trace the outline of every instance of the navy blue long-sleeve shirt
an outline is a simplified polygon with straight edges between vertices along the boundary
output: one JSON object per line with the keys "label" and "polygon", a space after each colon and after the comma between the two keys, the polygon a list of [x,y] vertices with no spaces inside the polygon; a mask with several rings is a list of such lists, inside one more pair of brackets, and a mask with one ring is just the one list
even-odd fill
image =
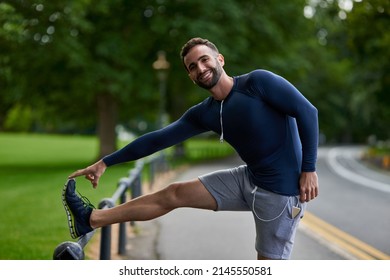
{"label": "navy blue long-sleeve shirt", "polygon": [[299,195],[299,178],[301,172],[312,172],[316,170],[318,139],[318,121],[317,110],[293,85],[283,78],[273,73],[263,70],[257,70],[234,78],[233,87],[227,97],[221,102],[210,97],[186,111],[181,118],[162,129],[148,133],[138,138],[123,148],[103,158],[104,163],[108,166],[120,163],[139,159],[181,142],[191,137],[207,131],[216,132],[234,148],[248,167],[251,179],[255,185],[270,191],[284,195]]}

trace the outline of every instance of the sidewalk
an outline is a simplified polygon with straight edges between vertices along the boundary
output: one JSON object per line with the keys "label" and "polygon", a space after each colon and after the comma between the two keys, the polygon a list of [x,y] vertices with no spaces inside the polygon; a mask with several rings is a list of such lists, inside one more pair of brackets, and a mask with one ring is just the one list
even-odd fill
{"label": "sidewalk", "polygon": [[[186,208],[175,210],[168,214],[152,221],[142,222],[136,222],[137,233],[128,239],[128,254],[127,259],[147,260],[152,259],[171,260],[175,259],[180,260],[255,260],[257,254],[254,248],[255,232],[252,212],[217,212]],[[298,260],[339,260],[349,258],[312,235],[310,230],[301,224],[297,233],[294,250],[291,259]],[[238,158],[233,157],[227,160],[192,166],[174,178],[174,181],[190,179],[209,172],[242,164]]]}

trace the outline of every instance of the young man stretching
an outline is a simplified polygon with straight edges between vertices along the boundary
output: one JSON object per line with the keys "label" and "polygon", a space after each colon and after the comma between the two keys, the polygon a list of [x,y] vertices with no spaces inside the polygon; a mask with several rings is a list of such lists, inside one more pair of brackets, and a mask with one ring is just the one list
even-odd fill
{"label": "young man stretching", "polygon": [[[186,111],[180,119],[161,129],[141,136],[123,148],[105,157],[89,167],[74,172],[65,186],[63,200],[66,211],[70,219],[70,231],[73,238],[77,238],[97,228],[116,223],[131,221],[142,221],[157,218],[179,207],[189,207],[219,211],[252,211],[255,219],[256,229],[256,249],[258,253],[258,259],[288,259],[291,253],[298,224],[305,211],[306,203],[318,196],[318,180],[316,172],[318,137],[318,126],[317,109],[291,84],[282,77],[265,70],[255,70],[249,73],[234,77],[228,76],[224,69],[224,58],[215,45],[206,39],[193,38],[184,45],[181,52],[182,60],[190,78],[194,83],[210,92],[211,96]],[[191,137],[211,130],[220,135],[220,140],[228,142],[237,152],[246,164],[235,168],[213,172],[188,181],[172,183],[162,190],[146,195],[109,209],[99,210],[86,205],[75,192],[75,177],[83,175],[96,187],[106,168],[115,164],[136,160],[181,142]]]}

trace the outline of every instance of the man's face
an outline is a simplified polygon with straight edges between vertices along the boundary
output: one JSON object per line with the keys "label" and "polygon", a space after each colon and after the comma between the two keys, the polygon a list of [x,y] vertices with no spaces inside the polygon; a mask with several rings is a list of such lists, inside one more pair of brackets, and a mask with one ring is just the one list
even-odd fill
{"label": "man's face", "polygon": [[223,57],[208,47],[204,45],[199,45],[192,48],[189,52],[184,58],[184,63],[188,71],[189,77],[199,86],[203,88],[208,90],[214,87],[218,82],[223,72],[223,68],[222,67],[224,63]]}

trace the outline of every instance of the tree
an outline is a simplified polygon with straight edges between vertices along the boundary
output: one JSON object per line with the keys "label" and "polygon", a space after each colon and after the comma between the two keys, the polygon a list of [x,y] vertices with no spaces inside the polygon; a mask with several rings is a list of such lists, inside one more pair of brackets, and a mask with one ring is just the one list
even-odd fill
{"label": "tree", "polygon": [[[390,36],[389,32],[390,20],[390,2],[385,0],[372,0],[358,2],[354,4],[354,8],[348,16],[346,21],[347,29],[348,47],[350,51],[352,60],[355,66],[354,70],[355,74],[352,82],[354,85],[354,97],[352,100],[352,110],[356,116],[361,116],[361,118],[371,129],[366,132],[376,134],[379,138],[390,139],[390,132],[387,125],[390,123],[390,97],[389,93],[390,85]],[[370,23],[368,29],[366,23]]]}
{"label": "tree", "polygon": [[313,6],[308,7],[316,13],[311,17],[316,26],[318,40],[322,48],[315,52],[323,59],[317,59],[317,64],[321,70],[320,75],[314,75],[313,87],[317,90],[322,98],[319,110],[322,117],[321,127],[334,142],[364,142],[371,133],[386,138],[390,136],[387,127],[390,120],[389,99],[388,89],[389,85],[389,37],[388,33],[389,19],[389,1],[375,0],[353,1],[336,1],[324,0],[320,1],[313,1]]}
{"label": "tree", "polygon": [[311,31],[311,22],[302,16],[305,0],[292,0],[282,4],[269,0],[244,2],[236,0],[216,1],[174,0],[170,1],[156,0],[127,1],[123,0],[101,1],[82,0],[75,1],[14,0],[10,5],[24,20],[21,29],[26,39],[18,44],[12,55],[12,82],[8,81],[8,93],[18,87],[18,103],[34,105],[35,130],[68,132],[72,131],[93,130],[96,123],[100,141],[100,157],[115,150],[115,125],[119,122],[132,126],[128,119],[145,120],[149,123],[156,118],[159,101],[157,81],[152,65],[158,51],[164,50],[171,65],[169,72],[167,109],[173,121],[187,108],[207,95],[189,82],[178,54],[182,45],[190,38],[196,36],[206,37],[216,43],[227,59],[226,69],[232,76],[258,68],[266,68],[283,75],[301,88],[306,93],[313,96],[303,81],[313,65],[299,53],[305,46],[304,40]]}
{"label": "tree", "polygon": [[0,123],[4,123],[6,120],[6,116],[4,113],[11,109],[14,103],[18,103],[19,89],[16,84],[11,87],[7,86],[11,84],[12,78],[16,73],[13,72],[12,61],[12,54],[18,47],[18,45],[24,43],[25,37],[23,33],[25,25],[23,17],[18,13],[14,7],[6,3],[0,3],[0,26],[3,28],[0,28],[0,101]]}

